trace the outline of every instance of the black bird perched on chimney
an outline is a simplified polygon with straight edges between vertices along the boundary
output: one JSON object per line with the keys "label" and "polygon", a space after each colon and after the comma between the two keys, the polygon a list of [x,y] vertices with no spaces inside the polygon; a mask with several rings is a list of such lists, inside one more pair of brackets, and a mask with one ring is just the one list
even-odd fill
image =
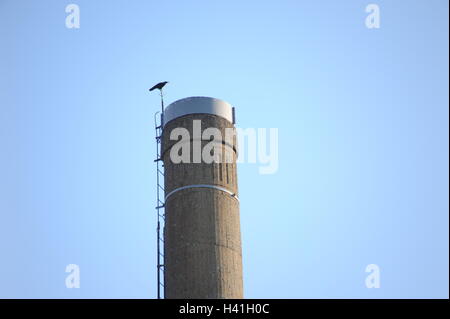
{"label": "black bird perched on chimney", "polygon": [[158,83],[151,88],[150,87],[149,91],[154,91],[152,90],[158,89],[160,90],[161,102],[161,112],[164,113],[164,105],[162,89],[168,82],[169,81],[166,81]]}
{"label": "black bird perched on chimney", "polygon": [[155,85],[151,88],[150,87],[149,91],[152,91],[156,89],[162,90],[162,88],[169,82],[165,81],[163,82],[161,82]]}

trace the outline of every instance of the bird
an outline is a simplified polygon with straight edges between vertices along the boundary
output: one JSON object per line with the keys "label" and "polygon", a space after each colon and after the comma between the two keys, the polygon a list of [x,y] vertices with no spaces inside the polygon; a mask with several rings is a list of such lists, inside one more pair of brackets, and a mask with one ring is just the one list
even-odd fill
{"label": "bird", "polygon": [[163,81],[165,82],[161,82],[155,85],[151,88],[148,90],[151,91],[157,89],[162,90],[162,88],[169,82],[167,81]]}

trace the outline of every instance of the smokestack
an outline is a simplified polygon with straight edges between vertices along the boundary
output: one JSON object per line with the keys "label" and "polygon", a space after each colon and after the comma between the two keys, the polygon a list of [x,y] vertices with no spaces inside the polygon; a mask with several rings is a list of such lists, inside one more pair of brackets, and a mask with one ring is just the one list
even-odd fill
{"label": "smokestack", "polygon": [[[235,132],[233,107],[225,101],[207,97],[191,97],[176,101],[165,108],[161,149],[161,156],[164,162],[165,200],[164,253],[164,298],[184,298],[188,299],[207,298],[243,298],[242,261],[237,176],[236,166],[237,150],[236,135],[229,142],[224,138],[230,131]],[[224,140],[218,146],[222,151],[222,160],[218,162],[206,163],[202,157],[201,150],[210,143],[209,131],[205,132],[210,127],[219,130]],[[189,162],[175,163],[171,155],[176,156],[180,147],[189,152]],[[187,148],[183,147],[176,132],[188,132],[189,137],[185,141]],[[201,135],[208,132],[206,139]],[[177,140],[171,140],[172,133]]]}

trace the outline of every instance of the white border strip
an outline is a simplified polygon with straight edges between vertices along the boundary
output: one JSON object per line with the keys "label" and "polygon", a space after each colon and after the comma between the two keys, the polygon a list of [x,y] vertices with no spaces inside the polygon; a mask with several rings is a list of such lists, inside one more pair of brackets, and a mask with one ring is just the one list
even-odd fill
{"label": "white border strip", "polygon": [[172,195],[177,192],[185,189],[196,188],[210,188],[219,190],[224,192],[228,194],[239,202],[239,199],[236,194],[227,189],[226,188],[214,185],[202,184],[196,184],[192,185],[189,185],[180,187],[175,189],[168,193],[165,197],[165,201]]}

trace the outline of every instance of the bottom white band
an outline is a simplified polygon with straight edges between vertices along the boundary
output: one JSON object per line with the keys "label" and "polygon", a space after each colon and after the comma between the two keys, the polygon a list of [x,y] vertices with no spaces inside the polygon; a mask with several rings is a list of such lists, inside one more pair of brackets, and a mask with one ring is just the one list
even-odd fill
{"label": "bottom white band", "polygon": [[165,201],[172,195],[177,192],[185,189],[196,188],[210,188],[219,190],[224,192],[228,194],[232,197],[239,201],[239,199],[236,194],[227,189],[226,188],[214,185],[200,184],[195,184],[193,185],[189,185],[180,187],[175,189],[168,193],[165,197]]}

